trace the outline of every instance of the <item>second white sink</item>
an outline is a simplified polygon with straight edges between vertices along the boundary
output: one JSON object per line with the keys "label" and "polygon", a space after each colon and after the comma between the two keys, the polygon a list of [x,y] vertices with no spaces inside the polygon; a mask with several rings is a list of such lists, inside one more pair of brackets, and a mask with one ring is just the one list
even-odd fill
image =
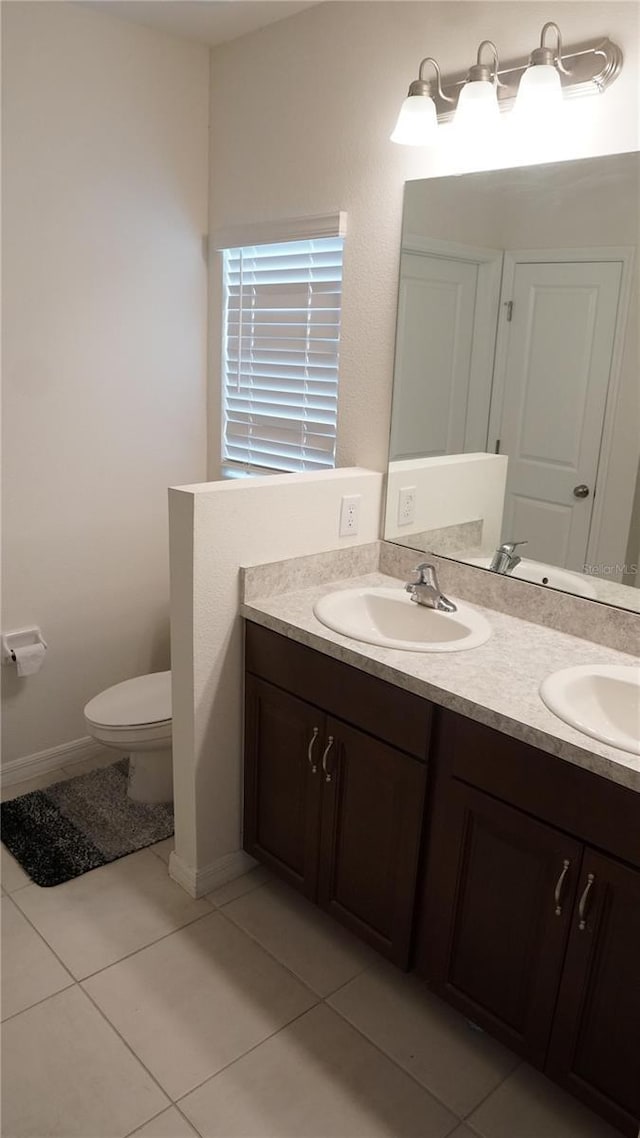
{"label": "second white sink", "polygon": [[600,665],[579,665],[556,672],[547,677],[540,687],[540,696],[549,709],[563,721],[592,737],[629,752],[640,755],[640,666]]}
{"label": "second white sink", "polygon": [[491,627],[482,615],[456,599],[457,611],[453,613],[441,612],[415,603],[402,588],[380,587],[366,587],[336,591],[321,598],[314,606],[314,613],[318,620],[333,630],[357,640],[389,648],[418,652],[449,652],[471,649],[484,643],[491,634]]}

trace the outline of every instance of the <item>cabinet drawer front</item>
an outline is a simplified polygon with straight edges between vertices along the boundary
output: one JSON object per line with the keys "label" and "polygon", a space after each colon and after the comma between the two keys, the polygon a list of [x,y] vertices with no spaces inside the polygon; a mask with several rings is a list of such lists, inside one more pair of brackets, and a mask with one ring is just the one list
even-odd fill
{"label": "cabinet drawer front", "polygon": [[255,624],[246,621],[246,667],[248,671],[283,688],[304,700],[321,707],[326,712],[350,723],[419,758],[426,758],[432,712],[431,705],[421,698],[364,673],[359,670]]}
{"label": "cabinet drawer front", "polygon": [[640,1126],[640,873],[587,849],[577,892],[582,904],[575,907],[550,1049],[548,1070],[552,1076],[634,1138]]}
{"label": "cabinet drawer front", "polygon": [[555,826],[640,867],[640,794],[467,718],[450,712],[442,712],[438,733],[438,753],[450,774],[495,796]]}
{"label": "cabinet drawer front", "polygon": [[407,968],[409,956],[426,782],[426,766],[380,741],[335,720],[327,719],[327,738],[333,740],[326,762],[327,770],[324,774],[318,899],[321,905],[399,966]]}
{"label": "cabinet drawer front", "polygon": [[268,684],[248,675],[246,685],[244,849],[273,867],[292,884],[313,898],[316,893],[320,800],[321,790],[319,770],[316,761],[325,718],[316,709]]}
{"label": "cabinet drawer front", "polygon": [[418,968],[447,999],[538,1066],[544,1063],[576,889],[582,852],[580,844],[560,833],[454,779],[442,788],[442,796],[434,813],[428,857],[424,916],[421,929]]}

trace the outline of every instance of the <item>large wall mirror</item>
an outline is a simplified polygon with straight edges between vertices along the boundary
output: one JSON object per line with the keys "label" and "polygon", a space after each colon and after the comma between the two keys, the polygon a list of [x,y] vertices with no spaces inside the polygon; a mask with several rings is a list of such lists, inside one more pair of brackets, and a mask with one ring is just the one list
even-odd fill
{"label": "large wall mirror", "polygon": [[[640,374],[638,354],[638,256],[640,155],[630,153],[586,160],[409,182],[405,189],[385,531],[385,538],[423,552],[431,552],[624,608],[640,611]],[[495,552],[505,543],[523,543],[505,557]]]}

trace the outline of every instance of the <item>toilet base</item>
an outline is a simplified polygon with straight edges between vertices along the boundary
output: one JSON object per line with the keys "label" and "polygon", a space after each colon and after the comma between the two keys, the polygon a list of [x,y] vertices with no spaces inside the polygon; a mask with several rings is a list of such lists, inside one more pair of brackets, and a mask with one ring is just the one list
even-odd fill
{"label": "toilet base", "polygon": [[127,795],[134,801],[152,804],[173,802],[173,774],[172,749],[165,747],[160,749],[130,752]]}

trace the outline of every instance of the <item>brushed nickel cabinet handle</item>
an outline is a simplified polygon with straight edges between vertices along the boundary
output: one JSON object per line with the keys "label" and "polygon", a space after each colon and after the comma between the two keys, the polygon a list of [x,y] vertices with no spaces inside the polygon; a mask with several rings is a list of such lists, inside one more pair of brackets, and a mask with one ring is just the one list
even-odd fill
{"label": "brushed nickel cabinet handle", "polygon": [[330,783],[332,780],[332,773],[328,771],[327,764],[327,759],[333,745],[334,737],[330,735],[322,757],[322,767],[325,774],[325,782]]}
{"label": "brushed nickel cabinet handle", "polygon": [[579,903],[579,923],[578,927],[581,931],[585,929],[586,925],[586,921],[587,905],[589,897],[595,878],[595,874],[591,873],[587,877],[587,882]]}
{"label": "brushed nickel cabinet handle", "polygon": [[317,771],[317,767],[313,760],[313,753],[316,741],[319,733],[319,728],[314,726],[312,737],[308,746],[307,757],[311,772],[314,775]]}
{"label": "brushed nickel cabinet handle", "polygon": [[555,915],[558,916],[562,915],[562,893],[565,879],[570,866],[570,860],[565,858],[562,864],[562,869],[556,884],[554,893],[555,907]]}

